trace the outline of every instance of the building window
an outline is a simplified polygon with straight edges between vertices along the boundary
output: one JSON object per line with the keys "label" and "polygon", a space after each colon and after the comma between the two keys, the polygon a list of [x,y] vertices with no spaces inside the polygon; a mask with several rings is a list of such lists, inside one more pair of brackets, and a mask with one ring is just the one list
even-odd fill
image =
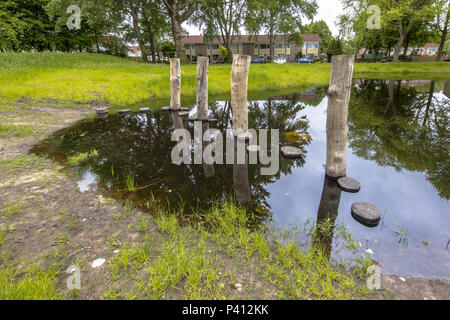
{"label": "building window", "polygon": [[210,49],[210,45],[207,45],[207,49]]}
{"label": "building window", "polygon": [[284,47],[284,44],[280,43],[278,44],[276,44],[276,48],[279,49],[284,49],[285,45]]}
{"label": "building window", "polygon": [[239,46],[238,48],[238,44],[232,44],[232,50],[238,50]]}
{"label": "building window", "polygon": [[270,44],[261,44],[260,47],[260,49],[270,49]]}
{"label": "building window", "polygon": [[316,49],[317,48],[317,44],[315,43],[308,43],[308,48],[311,49]]}
{"label": "building window", "polygon": [[212,45],[212,49],[214,50],[218,50],[219,49],[219,45]]}
{"label": "building window", "polygon": [[290,44],[287,44],[287,48],[290,49]]}

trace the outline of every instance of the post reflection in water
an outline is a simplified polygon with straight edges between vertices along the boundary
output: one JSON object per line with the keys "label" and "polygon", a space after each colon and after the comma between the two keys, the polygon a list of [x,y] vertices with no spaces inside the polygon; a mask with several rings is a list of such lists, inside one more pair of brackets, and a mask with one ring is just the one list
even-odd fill
{"label": "post reflection in water", "polygon": [[324,249],[325,254],[329,258],[331,254],[333,235],[335,224],[338,214],[339,206],[342,192],[339,188],[336,182],[330,179],[325,176],[320,203],[317,215],[315,242],[317,244]]}
{"label": "post reflection in water", "polygon": [[248,171],[248,160],[249,158],[247,152],[245,154],[245,163],[241,165],[238,161],[238,151],[237,153],[238,147],[238,143],[245,143],[245,147],[248,145],[247,140],[243,141],[239,141],[236,136],[234,142],[234,153],[233,176],[233,184],[235,197],[237,202],[241,204],[249,204],[251,200],[251,195],[249,182]]}

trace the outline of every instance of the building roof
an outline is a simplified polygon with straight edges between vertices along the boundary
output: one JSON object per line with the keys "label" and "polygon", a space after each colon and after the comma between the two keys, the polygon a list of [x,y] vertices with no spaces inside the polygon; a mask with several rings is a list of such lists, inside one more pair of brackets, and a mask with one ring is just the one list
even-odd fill
{"label": "building roof", "polygon": [[140,48],[137,46],[128,46],[128,51],[137,53],[138,52],[140,51]]}
{"label": "building roof", "polygon": [[[234,37],[233,43],[269,43],[269,35],[257,35],[253,36],[245,35],[239,35]],[[203,36],[197,35],[193,35],[191,36],[187,36],[182,39],[183,43],[192,44],[200,44],[204,43]],[[316,34],[301,34],[302,38],[303,38],[304,42],[321,42],[320,36]],[[274,35],[274,42],[288,42],[288,36],[278,35]],[[219,39],[215,38],[211,43],[219,44],[220,43]]]}

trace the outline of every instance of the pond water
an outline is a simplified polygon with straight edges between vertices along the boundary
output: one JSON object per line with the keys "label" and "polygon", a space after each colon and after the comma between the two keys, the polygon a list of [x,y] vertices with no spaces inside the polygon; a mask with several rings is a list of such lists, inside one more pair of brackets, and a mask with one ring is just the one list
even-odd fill
{"label": "pond water", "polygon": [[[250,209],[255,211],[262,220],[283,228],[323,219],[323,211],[338,213],[332,217],[336,224],[345,224],[355,240],[361,244],[361,251],[368,249],[371,257],[382,265],[382,273],[450,279],[450,191],[449,128],[448,117],[450,109],[450,82],[373,80],[356,79],[353,84],[349,115],[349,129],[347,155],[347,175],[359,181],[362,185],[360,192],[355,194],[342,192],[325,177],[326,145],[326,113],[327,105],[326,88],[316,88],[301,92],[249,102],[249,127],[280,129],[280,145],[292,145],[303,149],[302,158],[294,160],[280,158],[280,172],[273,176],[260,175],[261,165],[245,165],[241,168],[231,165],[175,165],[171,159],[171,151],[175,144],[170,138],[174,128],[173,114],[166,112],[134,113],[127,115],[111,115],[106,118],[85,119],[68,128],[59,131],[32,148],[31,152],[53,158],[79,174],[78,186],[81,192],[98,191],[122,201],[128,200],[146,211],[149,199],[154,199],[188,217],[208,208],[212,201],[235,197],[239,199],[249,194],[251,201]],[[365,201],[375,204],[383,214],[383,220],[377,227],[369,228],[354,220],[350,213],[351,203]],[[217,119],[210,127],[224,131],[231,126],[231,107],[229,101],[217,101],[210,104],[210,116]],[[330,254],[338,259],[353,256],[350,250],[338,249],[334,242]],[[193,124],[185,119],[178,123],[193,132]],[[194,105],[189,114],[195,114],[196,109]]]}

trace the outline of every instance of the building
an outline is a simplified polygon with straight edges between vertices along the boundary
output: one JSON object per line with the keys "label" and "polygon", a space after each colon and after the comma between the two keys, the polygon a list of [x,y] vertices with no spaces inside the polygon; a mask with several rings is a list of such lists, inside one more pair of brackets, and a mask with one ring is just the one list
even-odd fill
{"label": "building", "polygon": [[142,58],[142,54],[140,48],[137,46],[130,46],[129,45],[127,54],[129,57],[138,58]]}
{"label": "building", "polygon": [[[321,52],[321,39],[319,35],[313,34],[303,34],[302,36],[304,43],[300,49],[295,43],[290,42],[287,36],[274,35],[274,59],[284,59],[290,62],[295,62],[299,52],[301,51],[304,57],[311,59],[319,57]],[[232,50],[234,54],[242,54],[249,55],[253,58],[261,58],[266,60],[270,60],[270,43],[268,35],[259,35],[253,36],[241,35],[234,38],[232,46]],[[202,36],[195,35],[184,37],[183,39],[186,55],[191,62],[196,60],[196,56],[208,56],[212,62],[221,62],[223,59],[220,49],[221,41],[216,39],[206,44]]]}
{"label": "building", "polygon": [[417,55],[426,56],[435,56],[437,53],[439,47],[437,44],[431,43],[427,43],[423,46],[409,47],[407,51],[407,55],[411,55],[414,51]]}

